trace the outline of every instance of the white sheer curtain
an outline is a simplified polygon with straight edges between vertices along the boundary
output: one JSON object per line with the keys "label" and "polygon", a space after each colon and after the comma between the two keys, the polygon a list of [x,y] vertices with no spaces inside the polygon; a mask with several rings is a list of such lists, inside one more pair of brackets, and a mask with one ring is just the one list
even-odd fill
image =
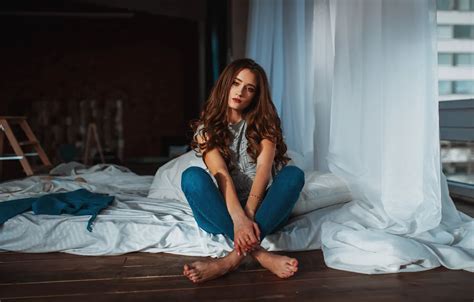
{"label": "white sheer curtain", "polygon": [[[326,216],[322,228],[321,244],[327,266],[364,273],[379,273],[421,270],[443,265],[449,268],[474,270],[474,220],[456,210],[448,194],[446,181],[440,172],[436,61],[436,13],[434,0],[404,1],[382,0],[355,0],[275,1],[253,0],[250,7],[249,40],[248,55],[271,71],[269,75],[273,91],[277,91],[277,101],[288,146],[304,157],[304,169],[329,170],[345,179],[350,186],[355,200]],[[263,27],[280,29],[266,33]],[[267,12],[279,12],[277,17]]]}
{"label": "white sheer curtain", "polygon": [[[307,109],[312,108],[314,88],[313,84],[314,70],[312,66],[312,18],[313,14],[311,1],[299,1],[297,6],[290,1],[274,0],[276,1],[256,1],[251,3],[251,8],[249,12],[249,26],[247,50],[248,56],[256,59],[267,71],[272,89],[272,96],[285,129],[284,133],[286,142],[293,150],[298,152],[304,162],[304,168],[314,168],[314,151],[313,142],[315,117],[313,112]],[[289,83],[288,77],[293,78]]]}

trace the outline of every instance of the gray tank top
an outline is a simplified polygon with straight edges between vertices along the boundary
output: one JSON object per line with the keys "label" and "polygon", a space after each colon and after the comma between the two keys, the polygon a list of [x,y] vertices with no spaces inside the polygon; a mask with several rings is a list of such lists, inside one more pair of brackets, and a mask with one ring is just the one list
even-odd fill
{"label": "gray tank top", "polygon": [[235,124],[229,124],[229,129],[233,135],[234,139],[230,147],[232,154],[232,163],[235,168],[230,171],[239,200],[242,204],[246,201],[250,192],[252,184],[256,174],[256,162],[255,164],[247,152],[248,142],[245,135],[247,127],[246,121],[242,119],[241,121]]}
{"label": "gray tank top", "polygon": [[[229,129],[233,136],[233,140],[230,148],[232,155],[231,162],[234,167],[230,172],[236,191],[239,201],[243,204],[246,202],[252,186],[256,173],[256,164],[247,152],[248,142],[245,135],[247,128],[247,123],[243,118],[241,121],[235,124],[229,124]],[[276,174],[275,166],[272,170],[272,178]],[[195,136],[202,129],[202,125],[198,127]],[[271,179],[267,188],[273,180]]]}

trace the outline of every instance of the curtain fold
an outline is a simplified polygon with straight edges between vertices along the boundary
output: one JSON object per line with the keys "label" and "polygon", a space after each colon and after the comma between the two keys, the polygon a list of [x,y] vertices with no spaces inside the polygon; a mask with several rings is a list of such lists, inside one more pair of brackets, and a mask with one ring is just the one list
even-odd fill
{"label": "curtain fold", "polygon": [[436,48],[432,48],[432,40],[436,41],[435,22],[430,15],[435,13],[435,7],[428,1],[351,0],[337,2],[337,15],[335,33],[336,58],[334,67],[331,121],[331,136],[328,161],[331,170],[349,180],[357,199],[370,203],[394,224],[389,231],[396,233],[418,233],[431,229],[441,220],[440,203],[439,131],[436,77],[431,68],[436,65]]}
{"label": "curtain fold", "polygon": [[[380,273],[424,270],[442,265],[454,269],[474,270],[474,220],[456,210],[447,190],[446,180],[440,171],[438,106],[437,89],[436,8],[433,0],[408,1],[374,0],[354,0],[276,1],[252,0],[250,8],[248,56],[260,63],[269,71],[272,90],[278,97],[278,105],[287,144],[304,158],[304,170],[329,170],[344,179],[351,189],[355,200],[323,217],[321,242],[326,264],[330,267],[364,273]],[[268,32],[269,24],[278,30],[272,32],[272,38],[254,38],[259,35]],[[280,12],[277,19],[272,12]]]}
{"label": "curtain fold", "polygon": [[314,160],[314,114],[307,108],[313,108],[314,77],[312,43],[312,34],[313,1],[307,0],[288,1],[280,0],[251,1],[249,13],[247,56],[255,59],[267,72],[272,90],[272,97],[282,122],[285,140],[290,149],[294,151],[299,155],[305,169],[313,169],[315,165]]}

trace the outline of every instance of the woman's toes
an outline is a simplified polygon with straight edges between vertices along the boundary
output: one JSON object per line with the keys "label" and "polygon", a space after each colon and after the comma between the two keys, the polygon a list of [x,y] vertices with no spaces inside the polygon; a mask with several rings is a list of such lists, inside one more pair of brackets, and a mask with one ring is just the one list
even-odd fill
{"label": "woman's toes", "polygon": [[190,272],[194,270],[195,269],[191,266],[187,264],[185,264],[183,268],[184,272],[190,273]]}
{"label": "woman's toes", "polygon": [[200,281],[198,280],[202,279],[198,276],[193,276],[195,277],[191,278],[192,282],[196,283]]}
{"label": "woman's toes", "polygon": [[199,277],[199,272],[193,269],[189,269],[191,270],[188,270],[184,272],[185,276],[191,280],[195,278]]}
{"label": "woman's toes", "polygon": [[282,273],[281,272],[282,278],[288,278],[292,276],[293,276],[296,271],[294,267],[289,265],[288,266],[287,265]]}
{"label": "woman's toes", "polygon": [[294,273],[295,272],[298,270],[298,267],[293,266],[289,266],[288,269],[290,271]]}

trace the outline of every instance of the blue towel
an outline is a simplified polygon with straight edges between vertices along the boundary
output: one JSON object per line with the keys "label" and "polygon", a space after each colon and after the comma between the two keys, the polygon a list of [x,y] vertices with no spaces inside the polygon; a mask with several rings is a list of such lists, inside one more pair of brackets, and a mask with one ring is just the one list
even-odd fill
{"label": "blue towel", "polygon": [[93,193],[84,189],[80,189],[75,191],[63,193],[57,193],[49,194],[38,197],[29,198],[0,202],[0,225],[9,219],[24,212],[31,210],[36,214],[45,214],[58,215],[62,214],[83,215],[92,215],[87,226],[87,230],[91,232],[93,222],[101,210],[105,208],[113,202],[114,197],[103,194]]}

